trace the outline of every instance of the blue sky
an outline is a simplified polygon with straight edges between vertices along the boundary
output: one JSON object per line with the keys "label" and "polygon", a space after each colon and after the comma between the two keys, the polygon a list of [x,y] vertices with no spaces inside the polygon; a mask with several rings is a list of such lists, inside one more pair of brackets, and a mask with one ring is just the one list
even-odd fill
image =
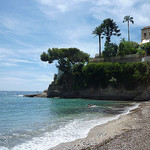
{"label": "blue sky", "polygon": [[[0,0],[0,90],[41,90],[47,89],[53,78],[54,73],[58,73],[55,64],[48,64],[40,60],[40,55],[43,51],[47,51],[50,48],[56,47],[60,48],[65,47],[76,47],[85,52],[89,53],[93,58],[98,52],[98,38],[93,36],[92,33],[96,26],[100,25],[104,19],[109,18],[113,19],[119,26],[122,34],[121,37],[112,37],[112,42],[119,42],[122,37],[127,38],[127,23],[122,23],[124,16],[131,15],[136,23],[130,26],[131,34],[131,40],[140,43],[141,33],[140,29],[150,25],[150,0],[86,0]],[[102,40],[102,44],[106,41]]]}

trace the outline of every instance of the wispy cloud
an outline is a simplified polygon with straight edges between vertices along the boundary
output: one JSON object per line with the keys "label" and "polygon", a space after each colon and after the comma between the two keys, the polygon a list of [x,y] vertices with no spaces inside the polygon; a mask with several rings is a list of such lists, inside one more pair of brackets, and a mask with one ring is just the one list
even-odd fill
{"label": "wispy cloud", "polygon": [[9,15],[5,15],[7,16],[2,16],[0,17],[0,21],[1,25],[5,28],[7,32],[13,33],[21,35],[29,34],[31,32],[30,28],[31,24],[31,21],[27,20],[29,21],[25,21],[22,17],[22,19],[18,18],[15,18]]}
{"label": "wispy cloud", "polygon": [[114,0],[113,2],[110,0],[103,1],[99,0],[100,1],[95,2],[95,3],[91,9],[90,9],[93,16],[97,19],[102,20],[108,17],[112,18],[119,22],[122,22],[124,16],[126,15],[130,15],[134,17],[136,27],[137,26],[144,26],[148,24],[150,24],[150,20],[149,17],[150,11],[148,10],[150,6],[150,2],[149,1],[145,1],[143,4],[143,0],[128,0],[124,1],[120,0]]}
{"label": "wispy cloud", "polygon": [[14,49],[1,48],[0,46],[0,56],[6,57],[7,56],[16,56],[17,55],[15,51],[12,50]]}
{"label": "wispy cloud", "polygon": [[[48,15],[52,17],[54,16],[52,15],[59,15],[60,13],[64,13],[70,11],[76,10],[77,7],[84,2],[86,4],[85,7],[87,7],[87,11],[90,11],[91,14],[95,19],[103,21],[102,20],[108,17],[115,18],[115,20],[119,22],[121,21],[122,22],[124,16],[127,15],[132,15],[135,19],[137,27],[138,26],[149,24],[150,24],[149,18],[150,14],[149,7],[150,9],[150,4],[149,0],[147,0],[143,2],[143,0],[125,0],[127,1],[119,0],[113,0],[115,1],[109,0],[104,0],[106,1],[98,0],[91,0],[93,1],[85,0],[71,0],[73,1],[67,0],[56,0],[55,3],[51,0],[37,0],[41,5],[42,11]],[[84,9],[83,6],[81,9],[85,10]],[[74,12],[74,16],[75,14],[77,12]],[[84,11],[81,13],[85,13]]]}
{"label": "wispy cloud", "polygon": [[39,2],[41,6],[40,7],[41,11],[44,13],[49,16],[49,17],[54,19],[58,14],[63,13],[67,13],[67,12],[75,10],[78,6],[79,4],[84,3],[89,1],[90,3],[90,0],[60,0],[62,1],[58,0],[54,0],[56,1],[54,2],[51,0],[37,0],[38,4]]}
{"label": "wispy cloud", "polygon": [[[49,87],[47,86],[52,82],[53,78],[53,73],[46,73],[46,74],[42,72],[37,72],[35,73],[31,72],[24,70],[26,71],[19,71],[15,70],[12,72],[4,72],[0,73],[0,79],[1,83],[0,90],[32,90],[41,90],[41,91]],[[6,74],[10,74],[8,75],[6,77]]]}
{"label": "wispy cloud", "polygon": [[2,67],[6,66],[13,67],[20,66],[18,64],[6,62],[2,62],[2,64],[0,61],[0,66],[4,66]]}
{"label": "wispy cloud", "polygon": [[37,63],[32,61],[27,60],[15,59],[9,59],[7,60],[11,62],[22,63]]}

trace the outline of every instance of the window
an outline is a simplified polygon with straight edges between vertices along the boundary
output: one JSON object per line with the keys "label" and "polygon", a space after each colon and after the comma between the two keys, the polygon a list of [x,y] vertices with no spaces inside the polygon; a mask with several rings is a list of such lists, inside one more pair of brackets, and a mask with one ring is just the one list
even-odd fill
{"label": "window", "polygon": [[144,39],[146,37],[146,33],[144,33]]}

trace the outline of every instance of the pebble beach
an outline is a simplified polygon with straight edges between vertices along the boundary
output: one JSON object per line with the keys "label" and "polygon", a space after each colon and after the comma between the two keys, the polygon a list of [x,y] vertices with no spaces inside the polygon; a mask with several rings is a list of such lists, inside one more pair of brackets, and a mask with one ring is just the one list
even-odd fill
{"label": "pebble beach", "polygon": [[106,124],[99,125],[90,130],[90,131],[87,137],[82,139],[78,139],[72,142],[64,143],[50,149],[51,150],[150,150],[150,121],[150,102],[148,101],[146,102],[141,102],[138,107],[134,109],[128,114],[120,116],[119,119],[107,122]]}

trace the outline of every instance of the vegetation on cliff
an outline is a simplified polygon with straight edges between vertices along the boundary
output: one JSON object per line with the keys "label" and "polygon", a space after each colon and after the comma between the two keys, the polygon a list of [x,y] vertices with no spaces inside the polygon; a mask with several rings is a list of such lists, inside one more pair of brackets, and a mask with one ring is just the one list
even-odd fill
{"label": "vegetation on cliff", "polygon": [[[47,53],[43,52],[41,55],[41,60],[46,61],[51,64],[55,61],[57,61],[58,74],[54,74],[54,81],[52,84],[53,87],[58,87],[64,90],[80,90],[92,88],[105,88],[109,86],[116,88],[124,88],[129,90],[135,88],[139,85],[145,85],[147,86],[150,81],[150,65],[147,63],[137,62],[139,63],[120,63],[118,62],[114,63],[110,62],[96,63],[88,63],[89,58],[89,54],[83,52],[76,48],[54,48],[48,49]],[[135,54],[137,53],[141,55],[150,55],[150,43],[140,45],[136,42],[130,41],[130,37],[127,42],[123,37],[119,44],[111,43],[111,38],[114,34],[114,36],[120,36],[121,34],[116,23],[111,19],[109,18],[104,20],[100,26],[96,27],[92,34],[99,35],[99,57],[108,58],[112,57],[119,56],[123,57],[124,55]],[[101,56],[101,40],[102,36],[106,38],[104,49]],[[123,19],[129,23],[129,21],[133,22],[133,17],[127,16]]]}
{"label": "vegetation on cliff", "polygon": [[[150,65],[147,63],[137,62],[139,63],[117,63],[119,62],[114,63],[110,62],[96,63],[88,63],[89,58],[88,54],[83,52],[76,48],[67,48],[69,49],[63,48],[61,49],[55,48],[51,49],[50,48],[46,54],[44,51],[41,55],[41,60],[43,61],[47,61],[50,63],[57,60],[58,62],[59,63],[55,66],[58,68],[58,74],[55,74],[54,78],[54,82],[52,84],[53,86],[60,87],[65,90],[81,90],[91,88],[105,88],[109,86],[111,86],[115,88],[119,88],[122,87],[131,90],[135,88],[139,85],[145,85],[147,86],[150,81]],[[139,45],[135,42],[126,41],[123,39],[118,46],[114,44],[109,50],[110,51],[103,51],[108,54],[106,55],[115,56],[119,54],[122,56],[138,52],[143,51],[148,54],[150,50],[150,43],[146,44]]]}
{"label": "vegetation on cliff", "polygon": [[58,64],[56,66],[58,69],[65,73],[66,72],[70,72],[73,65],[83,62],[85,62],[89,60],[89,54],[83,52],[76,48],[60,48],[62,49],[55,48],[51,48],[53,49],[48,49],[47,53],[43,52],[41,55],[41,59],[42,61],[46,61],[51,64],[52,62],[53,64],[53,61],[57,60],[58,62]]}
{"label": "vegetation on cliff", "polygon": [[63,89],[79,90],[89,88],[105,88],[109,86],[111,86],[115,88],[123,87],[129,90],[134,88],[138,86],[139,84],[144,85],[148,84],[150,80],[150,68],[148,64],[139,62],[140,63],[114,63],[108,62],[110,63],[90,63],[86,65],[80,64],[75,65],[72,69],[72,71],[68,79],[65,73],[58,79],[56,79],[55,84],[57,84],[63,87]]}

